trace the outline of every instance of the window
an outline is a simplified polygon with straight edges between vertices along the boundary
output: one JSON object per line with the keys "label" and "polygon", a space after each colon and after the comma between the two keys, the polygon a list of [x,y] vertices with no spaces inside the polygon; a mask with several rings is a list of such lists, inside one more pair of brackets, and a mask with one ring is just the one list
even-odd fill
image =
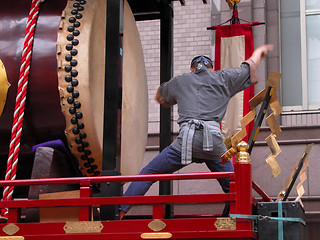
{"label": "window", "polygon": [[282,79],[281,83],[282,95],[282,103],[284,111],[320,110],[320,33],[319,29],[320,23],[320,0],[280,0],[281,32],[281,65]]}

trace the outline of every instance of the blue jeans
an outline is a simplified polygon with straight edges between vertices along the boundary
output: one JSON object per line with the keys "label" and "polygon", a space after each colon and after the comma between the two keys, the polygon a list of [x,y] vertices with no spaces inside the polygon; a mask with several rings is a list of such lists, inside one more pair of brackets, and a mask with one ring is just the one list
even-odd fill
{"label": "blue jeans", "polygon": [[[139,175],[152,174],[159,174],[172,173],[186,166],[186,165],[181,164],[181,153],[170,145],[167,147],[158,155],[147,165],[140,171]],[[142,182],[132,182],[123,196],[143,196],[154,182],[152,181],[146,181]],[[222,165],[221,161],[202,160],[202,159],[193,158],[193,162],[200,163],[204,162],[207,166],[212,172],[227,171],[234,171],[231,161],[229,161],[223,165]],[[229,192],[230,180],[228,179],[217,179],[222,188],[225,193]],[[126,212],[130,209],[131,205],[122,205],[120,209]]]}

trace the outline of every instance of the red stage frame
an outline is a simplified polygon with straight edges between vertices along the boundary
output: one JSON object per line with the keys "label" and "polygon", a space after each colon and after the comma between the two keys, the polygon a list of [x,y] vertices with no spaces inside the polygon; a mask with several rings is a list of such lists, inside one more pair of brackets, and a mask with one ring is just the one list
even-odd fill
{"label": "red stage frame", "polygon": [[[227,230],[228,226],[219,231],[214,223],[226,219],[212,215],[200,216],[186,216],[164,220],[164,204],[193,204],[230,202],[230,214],[239,214],[252,215],[252,207],[259,200],[252,198],[251,162],[235,162],[235,172],[221,172],[164,174],[146,175],[116,176],[39,179],[0,181],[0,187],[9,186],[53,185],[62,184],[80,184],[80,197],[71,199],[10,200],[0,202],[0,208],[9,208],[8,221],[0,224],[0,235],[6,239],[24,239],[28,240],[57,239],[61,240],[84,239],[155,239],[258,239],[254,231],[252,220],[246,219],[232,220],[236,225],[236,230]],[[231,178],[230,193],[220,194],[176,195],[123,197],[92,197],[91,185],[105,182],[125,182],[150,180],[154,181],[173,180],[210,179],[218,179],[221,178]],[[33,207],[52,207],[54,206],[79,206],[79,222],[74,223],[81,229],[76,233],[69,233],[65,230],[66,222],[40,223],[41,222],[26,223],[21,221],[21,209]],[[149,204],[153,205],[152,219],[136,219],[105,221],[91,221],[92,206],[114,204]],[[147,225],[156,219],[166,226],[161,230],[153,230]],[[254,188],[261,196],[263,201],[269,200],[267,195],[254,183]],[[101,229],[97,232],[87,232],[91,227],[86,228],[87,224],[99,225]],[[7,233],[6,228],[18,230],[12,234],[12,230]]]}

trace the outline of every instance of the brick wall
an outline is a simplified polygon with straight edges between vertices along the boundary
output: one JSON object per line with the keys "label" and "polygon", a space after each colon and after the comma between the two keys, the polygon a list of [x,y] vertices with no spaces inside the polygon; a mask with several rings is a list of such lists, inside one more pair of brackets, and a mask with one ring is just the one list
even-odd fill
{"label": "brick wall", "polygon": [[[175,1],[173,6],[174,12],[174,20],[173,24],[174,38],[173,48],[174,62],[173,76],[189,71],[190,60],[197,55],[206,55],[212,57],[211,50],[211,31],[206,30],[206,27],[210,26],[211,22],[211,11],[210,0],[207,4],[203,4],[201,0],[187,0],[185,6],[181,6],[179,1]],[[160,20],[153,20],[151,21],[145,21],[137,22],[137,24],[141,38],[145,61],[148,83],[149,105],[149,133],[159,133],[159,106],[154,99],[156,91],[160,82]],[[174,120],[177,119],[176,109],[174,109]],[[178,127],[174,123],[174,130],[177,131]]]}

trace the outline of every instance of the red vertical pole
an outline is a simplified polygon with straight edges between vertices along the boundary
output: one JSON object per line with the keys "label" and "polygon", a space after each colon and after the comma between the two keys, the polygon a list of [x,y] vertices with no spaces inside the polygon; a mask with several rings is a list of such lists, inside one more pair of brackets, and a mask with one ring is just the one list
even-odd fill
{"label": "red vertical pole", "polygon": [[162,204],[154,204],[153,207],[153,219],[162,219],[164,218],[165,210],[164,212],[165,208],[163,207],[166,207]]}
{"label": "red vertical pole", "polygon": [[[246,142],[240,142],[238,145],[238,149],[237,158],[235,166],[235,187],[236,193],[235,214],[252,215],[252,182],[251,165],[249,155],[250,154],[246,152],[249,146]],[[237,230],[243,229],[250,230],[252,229],[252,220],[240,219],[237,222]]]}
{"label": "red vertical pole", "polygon": [[[232,179],[234,180],[230,182],[230,193],[234,193],[236,192],[235,185],[235,179]],[[230,214],[234,214],[235,212],[235,202],[230,202]]]}
{"label": "red vertical pole", "polygon": [[8,211],[7,219],[8,217],[7,223],[16,223],[20,222],[21,213],[21,209],[19,208],[9,208]]}
{"label": "red vertical pole", "polygon": [[[80,206],[79,209],[79,221],[90,221],[91,219],[92,206]],[[83,181],[83,180],[79,183],[81,184],[80,191],[80,198],[85,197],[91,197],[92,195],[92,191],[90,186],[91,184],[90,180]]]}

